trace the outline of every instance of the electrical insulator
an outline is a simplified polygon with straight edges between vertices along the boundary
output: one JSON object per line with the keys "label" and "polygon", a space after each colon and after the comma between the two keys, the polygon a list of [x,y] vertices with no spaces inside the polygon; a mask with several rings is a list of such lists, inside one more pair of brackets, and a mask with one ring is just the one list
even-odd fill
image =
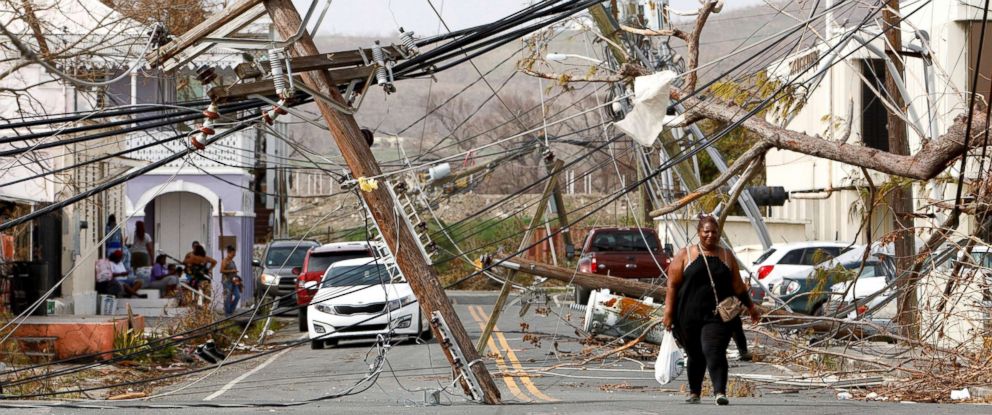
{"label": "electrical insulator", "polygon": [[211,135],[215,134],[215,130],[213,128],[213,120],[209,118],[205,120],[205,121],[199,128],[200,132],[206,135]]}
{"label": "electrical insulator", "polygon": [[207,109],[202,112],[202,113],[207,119],[212,120],[219,118],[219,114],[218,109],[216,104],[212,102]]}
{"label": "electrical insulator", "polygon": [[286,100],[284,99],[280,101],[278,106],[274,106],[271,110],[263,112],[262,118],[265,123],[269,125],[273,125],[275,120],[279,116],[289,114],[286,110],[281,107],[286,104]]}
{"label": "electrical insulator", "polygon": [[376,74],[377,84],[382,85],[386,92],[392,92],[396,90],[389,81],[386,64],[383,51],[379,42],[380,41],[375,41],[372,51],[373,62],[377,65]]}
{"label": "electrical insulator", "polygon": [[289,95],[286,76],[283,68],[285,57],[285,53],[283,49],[277,49],[270,49],[268,52],[268,56],[271,74],[277,95],[281,97],[285,97]]}
{"label": "electrical insulator", "polygon": [[197,77],[198,81],[205,85],[212,83],[217,77],[217,76],[213,68],[206,65],[203,65],[196,69]]}
{"label": "electrical insulator", "polygon": [[400,34],[400,38],[410,57],[415,56],[419,54],[419,49],[416,44],[413,37],[414,32],[406,32],[401,26],[399,29]]}

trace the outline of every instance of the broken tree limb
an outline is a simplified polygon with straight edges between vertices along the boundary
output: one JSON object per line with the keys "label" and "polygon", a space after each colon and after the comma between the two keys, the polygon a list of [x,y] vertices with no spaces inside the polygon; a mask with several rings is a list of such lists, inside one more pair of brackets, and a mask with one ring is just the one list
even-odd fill
{"label": "broken tree limb", "polygon": [[[945,170],[950,163],[965,153],[964,140],[966,117],[962,115],[956,118],[945,134],[923,145],[921,149],[912,155],[901,155],[857,145],[836,142],[779,127],[758,116],[751,116],[741,121],[741,126],[763,138],[752,149],[769,145],[777,149],[786,150],[858,166],[885,173],[913,179],[926,180],[932,179]],[[685,99],[685,105],[690,111],[721,122],[732,123],[741,113],[740,109],[711,99],[704,101],[694,97]],[[983,133],[988,126],[987,119],[982,111],[976,111],[972,123],[972,128],[976,135]],[[974,148],[981,146],[981,140],[971,140],[969,147]]]}
{"label": "broken tree limb", "polygon": [[718,230],[722,233],[727,218],[730,214],[731,210],[730,208],[736,203],[738,198],[748,182],[757,171],[759,166],[763,166],[764,157],[762,152],[756,159],[755,158],[747,169],[737,180],[731,191],[730,195],[725,204],[724,212],[718,217]]}
{"label": "broken tree limb", "polygon": [[677,28],[673,29],[655,30],[642,28],[638,28],[622,24],[619,25],[621,30],[630,33],[643,36],[667,36],[676,37],[686,42],[689,38],[689,34]]}
{"label": "broken tree limb", "polygon": [[596,289],[606,288],[613,292],[621,293],[628,296],[639,298],[643,296],[648,296],[658,299],[665,299],[666,286],[651,284],[634,279],[626,279],[596,274],[580,272],[565,268],[550,265],[518,257],[499,262],[495,265],[512,270],[574,284],[587,288]]}
{"label": "broken tree limb", "polygon": [[660,324],[663,321],[659,319],[655,319],[649,324],[648,324],[640,335],[621,346],[604,353],[591,357],[583,361],[580,365],[583,366],[593,361],[602,359],[621,352],[630,348],[642,342],[652,330]]}
{"label": "broken tree limb", "polygon": [[773,146],[765,142],[758,142],[754,146],[739,157],[734,162],[729,168],[714,180],[707,184],[699,187],[676,201],[668,205],[652,211],[650,214],[655,217],[664,215],[675,211],[684,207],[690,203],[695,201],[707,194],[717,190],[731,178],[735,176],[754,160],[763,156]]}

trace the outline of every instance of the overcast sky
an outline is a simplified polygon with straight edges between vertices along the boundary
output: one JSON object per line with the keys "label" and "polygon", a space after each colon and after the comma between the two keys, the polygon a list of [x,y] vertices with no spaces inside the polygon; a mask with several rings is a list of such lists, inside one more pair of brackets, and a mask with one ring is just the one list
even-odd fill
{"label": "overcast sky", "polygon": [[[438,31],[438,18],[431,8],[427,0],[333,0],[324,23],[317,35],[331,35],[335,34],[389,36],[395,34],[399,26],[415,31],[418,36],[430,35],[445,31],[443,27]],[[431,0],[449,26],[452,30],[486,23],[510,14],[533,2],[521,0]],[[691,10],[699,7],[699,0],[670,0],[672,7],[678,10]],[[725,8],[734,8],[759,4],[763,4],[765,0],[727,0]],[[293,0],[302,16],[312,0]],[[323,1],[319,0],[318,9],[323,6]]]}

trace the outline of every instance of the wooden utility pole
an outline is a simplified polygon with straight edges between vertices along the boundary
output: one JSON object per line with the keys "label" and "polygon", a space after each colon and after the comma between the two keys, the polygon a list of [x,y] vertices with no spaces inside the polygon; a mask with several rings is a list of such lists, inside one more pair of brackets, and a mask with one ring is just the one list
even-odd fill
{"label": "wooden utility pole", "polygon": [[[889,152],[900,155],[909,155],[910,151],[907,136],[907,128],[904,119],[906,112],[906,104],[895,79],[905,79],[905,71],[899,52],[902,46],[900,27],[899,0],[888,0],[887,7],[882,9],[883,28],[886,36],[886,54],[895,69],[895,74],[890,70],[886,70],[884,86],[893,105],[887,113],[887,125]],[[889,204],[892,216],[891,222],[894,235],[894,251],[897,274],[912,269],[915,255],[915,238],[913,212],[914,213],[912,184],[894,186],[889,195]],[[919,323],[917,285],[915,278],[909,278],[899,292],[897,320],[904,336],[914,339],[918,333]]]}
{"label": "wooden utility pole", "polygon": [[[532,244],[531,240],[532,232],[542,224],[549,201],[555,188],[557,188],[558,180],[558,176],[564,163],[560,160],[552,163],[551,170],[551,174],[546,184],[540,200],[537,205],[537,209],[530,222],[523,236],[518,248],[518,252],[523,250]],[[483,353],[486,347],[493,329],[500,315],[508,297],[512,286],[512,282],[516,275],[516,270],[511,269],[504,280],[498,297],[493,307],[493,309],[478,341],[477,346],[479,353]]]}
{"label": "wooden utility pole", "polygon": [[[564,203],[562,188],[563,180],[557,179],[552,189],[552,198],[554,205],[559,227],[561,231],[562,238],[567,251],[570,250],[574,251],[573,241],[571,237],[570,227],[570,223],[567,216],[567,210]],[[559,170],[556,170],[555,166],[559,165],[560,160],[556,161],[553,158],[545,157],[545,163],[548,174],[557,175],[563,173]]]}
{"label": "wooden utility pole", "polygon": [[510,270],[570,283],[592,289],[608,289],[613,292],[636,298],[647,296],[653,297],[657,301],[663,301],[667,288],[663,285],[645,283],[635,279],[628,279],[575,271],[569,268],[559,267],[523,258],[518,257],[496,263],[496,265]]}
{"label": "wooden utility pole", "polygon": [[[466,366],[474,374],[482,393],[483,402],[490,404],[501,404],[500,393],[484,364],[473,364],[482,359],[473,345],[459,318],[441,286],[434,270],[419,251],[417,240],[404,224],[396,222],[398,207],[383,184],[377,188],[360,192],[401,270],[419,301],[422,312],[428,317],[437,311],[450,330],[450,342],[440,342],[443,351],[457,373]],[[316,103],[337,146],[355,178],[373,178],[381,175],[381,171],[353,116],[338,111],[328,103],[316,98]],[[291,0],[263,0],[264,5],[279,35],[284,39],[294,35],[301,24],[301,18]],[[303,82],[309,87],[344,105],[344,101],[329,73],[325,70],[302,73]],[[286,48],[289,56],[311,56],[319,53],[310,35],[305,33],[299,40]],[[452,347],[458,347],[465,361],[457,361],[452,356]],[[468,381],[462,377],[463,388],[469,388]],[[437,325],[431,324],[435,334],[440,335]]]}

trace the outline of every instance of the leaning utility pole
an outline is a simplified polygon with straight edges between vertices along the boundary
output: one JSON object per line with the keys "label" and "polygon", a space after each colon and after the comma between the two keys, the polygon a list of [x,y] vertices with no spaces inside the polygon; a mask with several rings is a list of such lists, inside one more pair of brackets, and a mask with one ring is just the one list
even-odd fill
{"label": "leaning utility pole", "polygon": [[[890,70],[886,70],[884,86],[893,104],[887,112],[887,127],[889,152],[900,155],[910,155],[906,124],[904,120],[906,104],[897,84],[897,79],[905,79],[904,67],[900,53],[902,46],[900,27],[899,0],[887,0],[887,5],[882,11],[883,29],[885,33],[887,59],[892,63],[896,73]],[[888,202],[892,216],[891,221],[894,238],[894,252],[897,274],[912,269],[915,255],[915,238],[913,212],[913,185],[908,183],[892,187]],[[918,303],[916,278],[909,278],[899,292],[897,320],[904,336],[915,339],[919,328]],[[901,111],[899,115],[893,111]]]}
{"label": "leaning utility pole", "polygon": [[[461,378],[463,387],[472,395],[476,395],[475,387],[480,389],[482,401],[488,404],[501,404],[500,393],[485,365],[477,364],[481,359],[445,293],[434,271],[419,250],[417,240],[405,225],[397,222],[398,209],[385,185],[377,188],[359,191],[397,262],[398,266],[417,297],[422,311],[427,316],[435,316],[431,325],[447,358],[457,374],[466,370],[476,379]],[[329,103],[318,97],[315,101],[339,150],[355,178],[375,178],[381,176],[381,171],[353,116],[339,111]],[[264,0],[263,3],[277,31],[282,38],[287,39],[295,35],[303,22],[291,0]],[[302,73],[303,82],[310,88],[341,104],[346,105],[327,69]],[[320,55],[310,35],[304,33],[298,40],[286,48],[290,56],[313,56]],[[454,358],[453,349],[460,352],[460,358]]]}

